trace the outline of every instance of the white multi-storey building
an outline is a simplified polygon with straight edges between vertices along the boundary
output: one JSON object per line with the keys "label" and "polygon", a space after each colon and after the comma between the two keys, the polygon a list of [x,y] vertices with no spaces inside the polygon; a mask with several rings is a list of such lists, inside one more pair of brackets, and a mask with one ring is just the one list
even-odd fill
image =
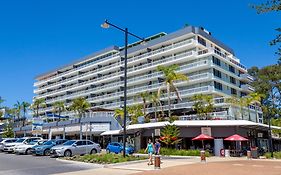
{"label": "white multi-storey building", "polygon": [[[141,99],[136,98],[137,94],[144,91],[155,92],[163,83],[163,74],[157,71],[157,66],[160,65],[166,66],[174,64],[180,65],[178,72],[185,74],[189,77],[189,81],[181,81],[176,83],[182,97],[182,101],[177,101],[176,94],[172,94],[172,104],[171,109],[178,115],[182,115],[180,119],[192,119],[192,103],[189,98],[196,94],[210,94],[214,96],[215,111],[211,114],[214,119],[244,119],[262,123],[263,121],[262,113],[259,107],[252,106],[244,107],[244,112],[237,106],[226,103],[225,98],[232,96],[242,97],[255,90],[248,84],[254,79],[247,74],[247,69],[241,64],[239,59],[235,57],[233,50],[214,38],[209,32],[202,28],[190,26],[170,34],[162,33],[149,37],[146,45],[142,45],[138,42],[130,45],[128,51],[128,78],[127,101],[128,105],[141,103]],[[70,64],[36,77],[35,88],[34,93],[37,95],[33,98],[45,98],[47,107],[39,110],[41,115],[52,111],[52,104],[57,101],[64,101],[68,106],[74,98],[80,97],[84,97],[90,102],[93,107],[112,109],[120,108],[123,104],[124,54],[123,48],[114,46],[92,54],[87,57]],[[164,110],[168,109],[167,96],[163,93],[161,100]],[[153,108],[150,104],[147,112],[153,112]]]}

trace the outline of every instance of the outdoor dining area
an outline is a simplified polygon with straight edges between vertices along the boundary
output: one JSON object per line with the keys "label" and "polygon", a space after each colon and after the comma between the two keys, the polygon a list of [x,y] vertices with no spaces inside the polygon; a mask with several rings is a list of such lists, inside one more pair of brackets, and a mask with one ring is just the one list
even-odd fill
{"label": "outdoor dining area", "polygon": [[[225,141],[227,145],[230,145],[227,147],[223,147],[225,148],[220,149],[220,156],[231,157],[240,157],[246,154],[245,150],[242,150],[242,142],[246,142],[249,140],[237,134],[235,134],[233,135],[228,137],[222,140]],[[205,145],[204,141],[214,140],[215,138],[205,134],[201,134],[197,136],[193,138],[192,137],[192,141],[201,141],[202,147],[202,149],[207,151],[212,152],[214,151],[214,148],[211,148],[210,144]],[[248,149],[247,151],[249,151]],[[227,143],[228,142],[230,143]]]}

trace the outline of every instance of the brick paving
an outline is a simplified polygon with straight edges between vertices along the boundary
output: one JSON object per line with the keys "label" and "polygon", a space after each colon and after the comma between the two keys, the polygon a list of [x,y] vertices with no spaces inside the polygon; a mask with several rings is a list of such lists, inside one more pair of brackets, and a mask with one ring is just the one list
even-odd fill
{"label": "brick paving", "polygon": [[215,162],[208,163],[204,163],[190,164],[171,167],[155,171],[146,171],[138,173],[133,174],[136,175],[281,175],[281,162],[279,161],[257,160],[240,160],[238,161]]}

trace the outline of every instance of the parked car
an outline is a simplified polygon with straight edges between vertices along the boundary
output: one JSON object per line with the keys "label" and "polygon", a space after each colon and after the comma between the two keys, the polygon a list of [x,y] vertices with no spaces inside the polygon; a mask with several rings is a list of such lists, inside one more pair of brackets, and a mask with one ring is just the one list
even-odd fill
{"label": "parked car", "polygon": [[91,141],[81,140],[70,140],[61,145],[55,146],[51,148],[51,157],[59,157],[61,156],[70,157],[74,155],[78,155],[91,154],[99,153],[101,152],[101,148],[100,145]]}
{"label": "parked car", "polygon": [[42,138],[40,137],[22,137],[24,138],[19,138],[16,142],[10,143],[5,144],[4,149],[4,151],[10,153],[14,152],[14,150],[15,146],[24,145],[22,144],[27,144],[33,141],[42,140]]}
{"label": "parked car", "polygon": [[[111,153],[112,152],[117,154],[123,152],[123,144],[118,142],[111,142],[113,143],[109,143],[106,148],[107,153]],[[133,146],[128,144],[127,146],[126,144],[125,152],[126,150],[126,154],[133,154],[134,152],[134,148]]]}
{"label": "parked car", "polygon": [[13,143],[17,141],[17,139],[15,138],[3,138],[1,142],[0,143],[0,151],[3,152],[4,150],[5,145],[9,143]]}
{"label": "parked car", "polygon": [[65,139],[51,139],[53,140],[49,140],[41,145],[33,146],[32,149],[32,154],[35,155],[39,155],[48,156],[50,155],[50,151],[52,147],[63,144],[64,143],[68,140]]}
{"label": "parked car", "polygon": [[31,154],[32,152],[32,147],[36,145],[41,145],[46,141],[44,140],[37,140],[26,144],[22,144],[15,146],[14,147],[14,153],[17,154]]}

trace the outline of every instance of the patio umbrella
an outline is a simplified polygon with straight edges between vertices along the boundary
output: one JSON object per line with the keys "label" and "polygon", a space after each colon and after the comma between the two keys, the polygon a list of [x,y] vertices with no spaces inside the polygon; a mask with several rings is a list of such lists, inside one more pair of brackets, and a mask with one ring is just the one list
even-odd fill
{"label": "patio umbrella", "polygon": [[203,150],[204,148],[204,140],[210,140],[214,139],[214,138],[208,135],[202,134],[201,134],[196,137],[192,139],[192,141],[199,140],[203,141],[202,142]]}
{"label": "patio umbrella", "polygon": [[235,142],[239,141],[240,145],[241,148],[241,142],[243,141],[247,141],[249,140],[237,134],[235,134],[231,136],[224,139],[226,141],[235,141]]}
{"label": "patio umbrella", "polygon": [[247,141],[249,140],[237,134],[235,134],[231,136],[224,139],[224,140],[229,141]]}

